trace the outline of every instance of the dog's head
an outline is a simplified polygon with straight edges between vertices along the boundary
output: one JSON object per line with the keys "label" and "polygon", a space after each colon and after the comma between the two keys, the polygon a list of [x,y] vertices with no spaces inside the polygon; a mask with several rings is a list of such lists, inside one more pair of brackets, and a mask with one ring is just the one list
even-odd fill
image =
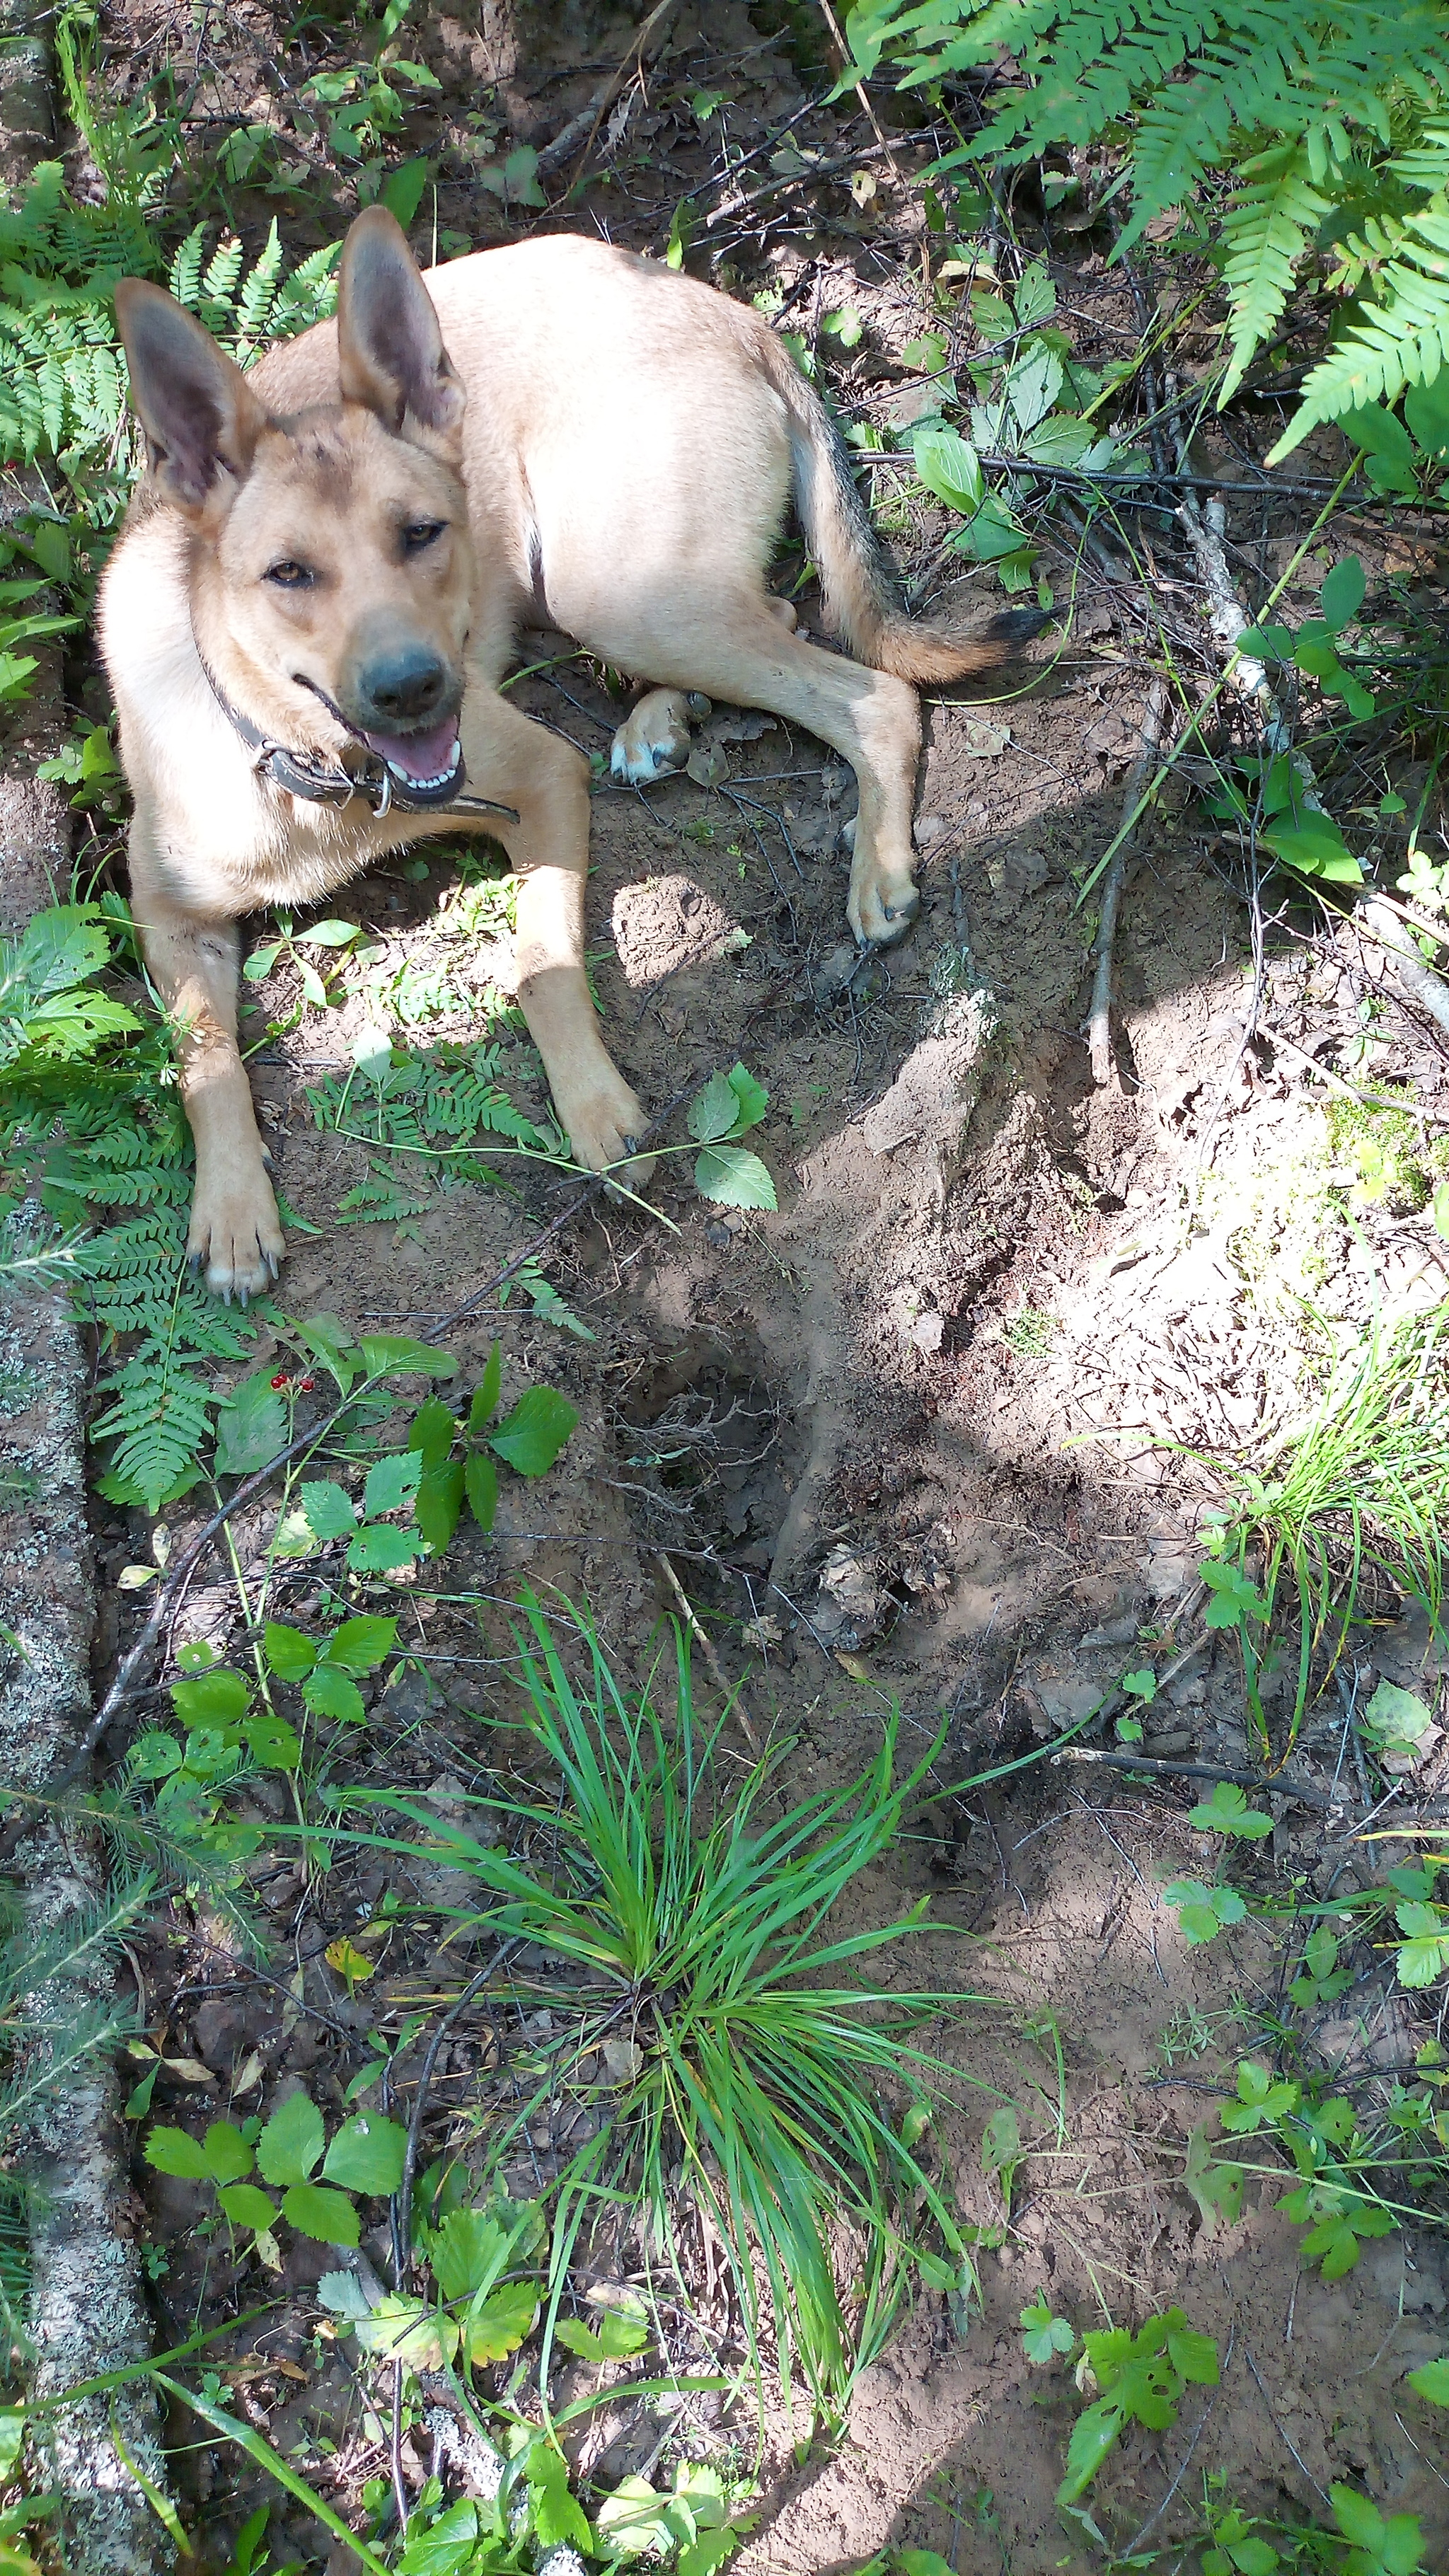
{"label": "dog's head", "polygon": [[159,287],[127,279],[115,295],[135,406],[148,440],[153,487],[196,531],[194,600],[201,629],[245,711],[287,741],[336,751],[338,720],[415,784],[431,784],[454,767],[474,571],[459,463],[465,393],[444,348],[435,311],[399,226],[383,208],[370,208],[351,227],[343,253],[338,300],[339,399],[277,419],[199,323]]}

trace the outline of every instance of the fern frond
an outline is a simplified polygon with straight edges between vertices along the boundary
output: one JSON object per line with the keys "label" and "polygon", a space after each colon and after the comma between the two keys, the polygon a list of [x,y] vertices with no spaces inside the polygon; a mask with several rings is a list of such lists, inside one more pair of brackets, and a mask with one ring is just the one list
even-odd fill
{"label": "fern frond", "polygon": [[1441,196],[1405,223],[1398,256],[1381,270],[1377,281],[1379,301],[1361,309],[1359,321],[1308,375],[1300,408],[1267,459],[1272,464],[1290,452],[1314,426],[1378,402],[1392,403],[1410,385],[1432,383],[1449,361],[1449,196]]}
{"label": "fern frond", "polygon": [[243,285],[237,303],[238,339],[249,348],[258,343],[266,332],[281,275],[283,257],[278,224],[274,217],[267,242]]}
{"label": "fern frond", "polygon": [[1223,215],[1224,273],[1231,300],[1229,369],[1218,402],[1224,406],[1240,383],[1255,350],[1264,342],[1292,293],[1296,268],[1312,233],[1329,209],[1330,201],[1310,182],[1302,145],[1291,145],[1261,156],[1244,170],[1249,182]]}
{"label": "fern frond", "polygon": [[199,301],[201,292],[201,267],[205,243],[205,224],[199,222],[177,250],[173,258],[168,279],[169,291],[178,302],[189,309],[194,309]]}
{"label": "fern frond", "polygon": [[232,234],[222,238],[208,265],[202,280],[201,293],[201,308],[216,307],[216,328],[232,318],[232,299],[241,271],[244,254],[241,240]]}
{"label": "fern frond", "polygon": [[41,2025],[38,2042],[21,2075],[0,2084],[0,2144],[13,2148],[18,2136],[47,2098],[56,2093],[88,2059],[112,2049],[139,2027],[134,2010],[98,2005],[74,2010],[53,2030]]}
{"label": "fern frond", "polygon": [[144,1875],[109,1892],[105,1897],[80,1907],[43,1932],[15,1930],[0,1951],[0,2016],[10,2013],[18,2002],[58,1977],[78,1979],[110,1955],[126,1931],[142,1917],[155,1891],[154,1876]]}
{"label": "fern frond", "polygon": [[162,1500],[192,1468],[208,1436],[214,1396],[194,1379],[170,1344],[149,1338],[104,1385],[115,1401],[90,1427],[93,1438],[114,1442],[112,1472],[138,1487],[150,1512],[158,1510]]}

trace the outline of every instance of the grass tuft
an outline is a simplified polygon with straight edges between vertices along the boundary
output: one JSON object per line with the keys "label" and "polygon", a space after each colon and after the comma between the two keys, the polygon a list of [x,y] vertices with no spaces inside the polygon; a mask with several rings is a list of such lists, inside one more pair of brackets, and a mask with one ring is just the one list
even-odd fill
{"label": "grass tuft", "polygon": [[[638,1696],[620,1687],[587,1616],[568,1614],[586,1653],[588,1687],[575,1688],[539,1604],[528,1598],[520,1648],[530,1730],[563,1781],[563,1802],[507,1810],[550,1854],[546,1873],[420,1811],[449,1864],[469,1869],[488,1898],[474,1926],[535,1944],[585,1975],[563,1998],[580,2015],[539,2087],[490,2147],[495,2166],[584,2058],[611,2040],[632,2042],[634,2071],[619,2091],[600,2095],[601,2126],[560,2177],[553,2310],[586,2211],[617,2195],[643,2207],[652,2243],[677,2264],[676,2224],[691,2202],[722,2244],[756,2381],[767,2328],[787,2398],[798,2370],[820,2416],[839,2425],[857,2369],[879,2349],[912,2278],[966,2297],[975,2280],[952,2208],[913,2150],[930,2117],[921,2086],[969,2082],[911,2039],[923,2021],[975,1999],[841,1980],[855,1961],[925,1927],[925,1902],[883,1927],[830,1934],[830,1912],[898,1837],[903,1810],[940,1747],[896,1780],[896,1718],[887,1721],[879,1754],[849,1786],[781,1806],[782,1754],[755,1763],[723,1813],[711,1770],[720,1728],[702,1729],[693,1702],[688,1642],[677,1633],[670,1717],[657,1705],[658,1664]],[[841,2228],[853,2236],[851,2288],[840,2288]]]}

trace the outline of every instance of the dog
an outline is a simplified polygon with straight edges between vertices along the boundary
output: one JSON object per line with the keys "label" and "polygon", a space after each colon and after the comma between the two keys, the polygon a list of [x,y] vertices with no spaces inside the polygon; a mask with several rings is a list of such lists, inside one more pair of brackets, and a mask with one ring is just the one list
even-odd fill
{"label": "dog", "polygon": [[[708,286],[588,238],[560,235],[466,257],[421,274],[392,215],[371,207],[348,230],[335,313],[243,374],[169,294],[139,279],[117,286],[117,315],[148,460],[100,588],[99,628],[133,803],[131,895],[149,972],[178,1033],[181,1092],[197,1150],[188,1257],[219,1295],[244,1300],[276,1278],[284,1242],[237,1039],[238,918],[262,906],[314,902],[379,858],[443,829],[488,831],[518,874],[518,995],[575,1159],[595,1172],[630,1162],[647,1115],[603,1044],[582,966],[590,779],[582,757],[500,695],[521,623],[554,627],[648,685],[613,744],[614,774],[637,785],[666,774],[688,750],[688,693],[773,712],[829,744],[856,772],[860,799],[846,912],[860,941],[891,943],[915,917],[911,825],[921,730],[915,683],[950,682],[1003,661],[1041,619],[1008,612],[975,637],[906,621],[829,416],[763,318]],[[845,657],[804,640],[765,576],[792,495]]]}

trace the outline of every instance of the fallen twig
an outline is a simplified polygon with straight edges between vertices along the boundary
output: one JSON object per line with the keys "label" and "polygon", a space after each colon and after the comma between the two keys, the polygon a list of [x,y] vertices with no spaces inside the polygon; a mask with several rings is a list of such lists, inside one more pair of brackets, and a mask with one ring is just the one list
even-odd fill
{"label": "fallen twig", "polygon": [[569,195],[576,188],[585,168],[602,120],[630,76],[637,71],[654,43],[662,41],[679,0],[656,0],[656,5],[635,32],[618,66],[586,105],[538,155],[537,174],[542,177],[561,165],[582,135],[583,145],[569,182]]}
{"label": "fallen twig", "polygon": [[724,1672],[713,1644],[700,1622],[682,1586],[668,1554],[660,1549],[657,1558],[689,1632],[700,1647],[713,1680],[724,1702],[726,1714],[735,1714],[752,1751],[759,1757],[764,1750],[744,1700],[743,1684],[732,1686]]}
{"label": "fallen twig", "polygon": [[1095,974],[1088,1026],[1088,1041],[1093,1081],[1100,1089],[1111,1082],[1114,1066],[1110,1026],[1111,987],[1115,931],[1127,866],[1136,836],[1128,819],[1134,815],[1149,773],[1160,747],[1168,700],[1167,682],[1158,677],[1149,692],[1143,715],[1139,748],[1128,778],[1123,805],[1123,826],[1103,889],[1096,953]]}

